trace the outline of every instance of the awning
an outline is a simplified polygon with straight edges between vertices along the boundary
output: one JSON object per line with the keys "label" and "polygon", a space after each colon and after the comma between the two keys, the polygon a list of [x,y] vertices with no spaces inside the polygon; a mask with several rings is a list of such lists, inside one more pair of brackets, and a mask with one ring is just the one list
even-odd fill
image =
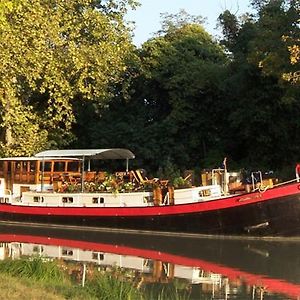
{"label": "awning", "polygon": [[36,154],[35,157],[41,157],[46,158],[50,157],[55,158],[55,157],[59,158],[68,157],[74,157],[78,158],[83,157],[90,159],[97,159],[101,160],[110,159],[133,159],[136,157],[135,156],[130,150],[121,148],[116,148],[112,149],[79,149],[57,150],[49,150],[41,152]]}
{"label": "awning", "polygon": [[[44,157],[38,157],[32,156],[34,157],[10,157],[0,158],[0,161],[17,161],[15,162],[21,161],[25,161],[23,162],[30,161],[40,161],[44,160]],[[79,158],[69,157],[47,157],[47,160],[67,160],[65,159],[74,160],[80,160]]]}

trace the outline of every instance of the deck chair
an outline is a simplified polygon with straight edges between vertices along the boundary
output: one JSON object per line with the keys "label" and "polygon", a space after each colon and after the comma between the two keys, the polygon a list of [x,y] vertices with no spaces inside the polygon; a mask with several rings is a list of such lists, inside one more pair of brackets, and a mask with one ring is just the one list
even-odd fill
{"label": "deck chair", "polygon": [[154,180],[156,179],[149,179],[145,176],[145,172],[143,170],[139,169],[136,170],[132,171],[131,170],[132,174],[133,180],[142,185],[146,184],[150,184],[156,181]]}

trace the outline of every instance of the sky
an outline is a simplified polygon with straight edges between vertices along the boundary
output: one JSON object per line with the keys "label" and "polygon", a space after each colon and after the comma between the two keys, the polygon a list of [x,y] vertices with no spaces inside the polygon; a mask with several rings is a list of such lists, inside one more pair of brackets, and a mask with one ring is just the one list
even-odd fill
{"label": "sky", "polygon": [[178,13],[180,9],[184,9],[190,15],[206,17],[206,22],[204,26],[207,31],[215,36],[221,33],[216,29],[217,19],[220,13],[227,9],[236,14],[239,15],[243,13],[251,11],[250,6],[250,0],[138,0],[142,4],[134,11],[130,11],[127,16],[127,20],[135,22],[134,36],[133,41],[135,45],[139,46],[154,35],[152,34],[156,32],[161,28],[161,19],[160,14],[163,13],[174,14]]}

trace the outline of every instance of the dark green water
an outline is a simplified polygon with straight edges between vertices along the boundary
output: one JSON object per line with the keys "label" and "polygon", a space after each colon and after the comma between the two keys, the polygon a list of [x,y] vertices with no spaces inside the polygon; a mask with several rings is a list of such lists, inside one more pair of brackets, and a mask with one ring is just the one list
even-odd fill
{"label": "dark green water", "polygon": [[38,256],[58,262],[77,283],[83,286],[97,272],[114,276],[119,280],[128,282],[148,299],[220,299],[300,299],[300,242],[294,241],[270,241],[237,239],[227,240],[221,239],[149,236],[119,233],[81,230],[77,231],[66,229],[0,225],[0,256],[1,260],[31,259]]}

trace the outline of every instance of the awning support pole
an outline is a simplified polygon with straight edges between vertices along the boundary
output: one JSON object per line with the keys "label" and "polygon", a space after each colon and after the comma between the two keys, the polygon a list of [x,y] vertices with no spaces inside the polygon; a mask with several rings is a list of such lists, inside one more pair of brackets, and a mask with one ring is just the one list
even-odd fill
{"label": "awning support pole", "polygon": [[81,180],[81,192],[85,191],[84,190],[84,174],[85,170],[84,169],[85,162],[85,158],[83,155],[82,160],[82,166],[81,171],[82,169]]}
{"label": "awning support pole", "polygon": [[44,190],[44,175],[45,163],[45,159],[43,156],[42,163],[42,170],[41,185],[41,192],[45,191]]}

